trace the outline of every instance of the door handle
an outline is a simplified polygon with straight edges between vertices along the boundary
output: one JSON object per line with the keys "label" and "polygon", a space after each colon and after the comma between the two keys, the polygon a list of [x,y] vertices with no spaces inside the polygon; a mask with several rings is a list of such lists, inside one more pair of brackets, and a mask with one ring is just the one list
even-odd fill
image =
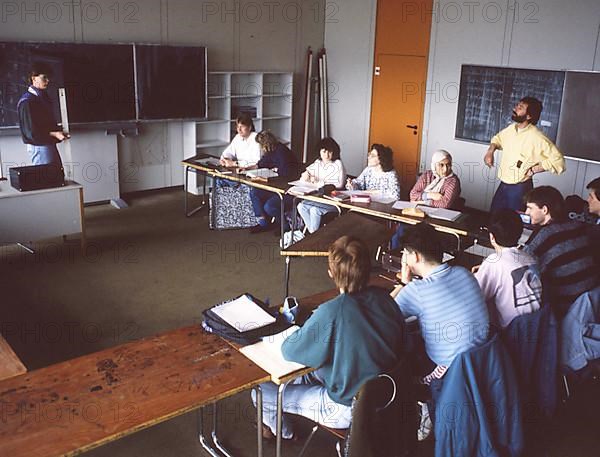
{"label": "door handle", "polygon": [[418,126],[416,125],[406,125],[406,127],[412,129],[417,130],[418,128]]}

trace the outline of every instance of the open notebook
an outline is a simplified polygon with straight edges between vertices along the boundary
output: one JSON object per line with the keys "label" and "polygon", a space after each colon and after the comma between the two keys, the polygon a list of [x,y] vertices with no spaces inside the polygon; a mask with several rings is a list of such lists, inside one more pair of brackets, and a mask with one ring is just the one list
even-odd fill
{"label": "open notebook", "polygon": [[284,340],[290,335],[299,330],[299,326],[293,326],[280,333],[263,337],[258,343],[242,347],[240,350],[244,355],[270,374],[273,381],[277,381],[284,377],[301,369],[306,368],[304,365],[298,363],[285,360],[281,353],[281,347]]}
{"label": "open notebook", "polygon": [[436,208],[413,202],[401,201],[397,201],[393,206],[394,209],[398,209],[400,210],[408,208],[413,208],[417,207],[430,217],[448,221],[454,221],[459,218],[462,213],[458,211],[442,208]]}
{"label": "open notebook", "polygon": [[245,294],[235,299],[213,307],[211,311],[230,325],[241,332],[260,328],[275,322],[276,318],[267,312],[251,299],[248,295]]}

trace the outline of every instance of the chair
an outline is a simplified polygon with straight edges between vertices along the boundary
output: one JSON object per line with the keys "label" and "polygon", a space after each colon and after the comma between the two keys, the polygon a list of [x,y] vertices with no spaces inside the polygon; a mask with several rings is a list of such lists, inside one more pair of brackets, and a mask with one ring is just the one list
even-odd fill
{"label": "chair", "polygon": [[459,457],[481,455],[492,456],[515,457],[521,454],[524,444],[518,386],[511,360],[498,335],[494,335],[487,343],[458,355],[451,364],[443,379],[441,390],[432,388],[434,411],[435,457]]}
{"label": "chair", "polygon": [[416,430],[418,426],[418,417],[415,398],[411,386],[411,377],[408,359],[405,359],[391,371],[380,375],[366,382],[355,397],[352,406],[352,421],[349,429],[332,429],[319,424],[315,425],[300,453],[299,457],[303,455],[311,439],[320,427],[336,437],[336,449],[339,457],[343,455],[347,457],[396,457],[413,455],[416,445]]}
{"label": "chair", "polygon": [[517,317],[501,332],[501,337],[515,367],[521,396],[521,403],[524,407],[524,423],[537,423],[540,418],[550,419],[556,410],[558,391],[558,324],[551,307],[546,305],[537,311]]}

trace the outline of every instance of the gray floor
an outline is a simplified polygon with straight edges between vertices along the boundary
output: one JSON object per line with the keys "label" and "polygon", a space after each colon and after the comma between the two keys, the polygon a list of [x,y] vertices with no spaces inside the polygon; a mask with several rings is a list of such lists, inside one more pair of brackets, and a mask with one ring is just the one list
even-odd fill
{"label": "gray floor", "polygon": [[[0,330],[29,369],[34,369],[145,336],[199,322],[201,310],[227,298],[249,291],[258,297],[279,303],[283,296],[283,261],[278,252],[278,239],[269,233],[250,236],[246,230],[216,232],[208,230],[206,211],[186,219],[183,214],[182,191],[173,189],[128,196],[129,209],[118,210],[108,205],[90,206],[85,209],[89,249],[82,255],[77,240],[56,239],[35,243],[36,253],[32,255],[15,246],[0,246],[0,280],[2,303],[0,310]],[[88,452],[88,456],[204,456],[195,436],[196,418],[193,412]],[[584,392],[575,409],[566,412],[563,419],[553,426],[541,441],[549,444],[537,455],[560,456],[596,456],[600,445],[596,415],[600,401],[600,394],[596,384]],[[254,410],[245,392],[221,403],[221,427],[223,438],[239,456],[256,456]],[[326,275],[326,259],[303,259],[293,263],[291,293],[299,297],[331,288],[332,284]],[[333,442],[327,434],[317,435],[309,453],[312,457],[333,456]],[[284,443],[289,455],[295,455],[300,448],[296,443]],[[419,455],[432,455],[430,443],[420,449]],[[273,444],[267,444],[267,455],[273,455]]]}

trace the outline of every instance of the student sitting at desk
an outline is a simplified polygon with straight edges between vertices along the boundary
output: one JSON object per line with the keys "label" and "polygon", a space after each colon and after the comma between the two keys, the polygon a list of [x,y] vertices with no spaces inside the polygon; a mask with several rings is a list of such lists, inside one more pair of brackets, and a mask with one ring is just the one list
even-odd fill
{"label": "student sitting at desk", "polygon": [[[243,168],[253,166],[260,160],[261,152],[259,145],[256,141],[257,134],[254,131],[254,125],[251,117],[248,113],[242,112],[236,119],[236,129],[237,133],[229,145],[222,153],[219,161],[221,166],[230,167],[239,167]],[[236,185],[227,179],[218,178],[215,183],[216,187]]]}
{"label": "student sitting at desk", "polygon": [[536,259],[529,254],[521,250],[517,246],[523,230],[523,224],[520,217],[515,211],[508,209],[502,209],[492,213],[487,228],[490,240],[495,252],[486,258],[480,266],[474,268],[476,277],[488,305],[492,321],[503,328],[507,327],[515,317],[536,311],[541,307],[542,285]]}
{"label": "student sitting at desk", "polygon": [[[337,142],[332,138],[327,137],[322,139],[319,143],[318,147],[320,151],[320,158],[307,167],[305,171],[301,176],[301,180],[311,183],[315,183],[323,186],[328,184],[333,185],[338,189],[343,188],[346,180],[346,172],[343,164],[340,158],[340,148]],[[298,206],[298,211],[309,233],[315,232],[320,226],[322,217],[327,213],[336,212],[336,206],[309,201],[301,201]]]}
{"label": "student sitting at desk", "polygon": [[[255,166],[246,168],[261,168],[276,169],[279,177],[290,179],[296,179],[298,172],[298,164],[294,155],[286,146],[279,142],[276,136],[268,130],[264,130],[256,135],[256,140],[264,154]],[[263,189],[252,187],[250,195],[255,214],[259,219],[259,224],[250,228],[250,233],[257,233],[267,231],[271,229],[271,219],[274,218],[276,231],[280,226],[280,218],[281,214],[280,207],[281,201],[278,195]],[[292,199],[286,195],[285,206],[291,206]]]}
{"label": "student sitting at desk", "polygon": [[[433,153],[431,161],[431,169],[423,172],[410,192],[410,201],[424,204],[430,206],[440,208],[453,208],[460,196],[461,189],[459,177],[452,172],[452,156],[447,150],[438,150]],[[400,245],[400,240],[406,227],[405,225],[400,223],[397,227],[396,231],[391,240],[391,249],[397,249]]]}
{"label": "student sitting at desk", "polygon": [[[369,250],[362,240],[343,235],[329,247],[329,275],[341,292],[337,297],[320,305],[302,328],[285,340],[282,346],[284,358],[318,369],[312,373],[304,376],[287,386],[284,393],[283,407],[285,412],[303,415],[331,428],[348,428],[350,424],[352,399],[366,381],[395,367],[402,357],[404,334],[403,318],[394,302],[384,290],[367,286],[371,266]],[[272,383],[262,384],[264,404],[263,421],[274,434],[276,427],[276,406],[277,386]],[[284,414],[283,420],[282,437],[289,440],[294,434],[291,425]],[[266,436],[270,435],[269,430],[263,429]]]}
{"label": "student sitting at desk", "polygon": [[419,321],[427,355],[429,359],[422,367],[425,379],[440,377],[458,354],[484,343],[487,339],[489,320],[488,311],[480,287],[472,274],[462,267],[442,263],[443,254],[438,232],[429,224],[423,222],[407,228],[402,241],[404,246],[400,278],[403,283],[392,291],[392,295],[405,317],[416,316]]}
{"label": "student sitting at desk", "polygon": [[431,161],[431,169],[423,172],[410,192],[410,201],[421,202],[429,206],[443,208],[453,208],[459,197],[461,192],[460,179],[452,172],[452,156],[447,150],[438,150],[433,153]]}
{"label": "student sitting at desk", "polygon": [[393,165],[393,154],[390,148],[380,144],[373,144],[369,153],[367,166],[356,179],[347,179],[346,188],[349,190],[379,190],[383,196],[385,196],[396,199],[400,199],[400,185],[398,177]]}

